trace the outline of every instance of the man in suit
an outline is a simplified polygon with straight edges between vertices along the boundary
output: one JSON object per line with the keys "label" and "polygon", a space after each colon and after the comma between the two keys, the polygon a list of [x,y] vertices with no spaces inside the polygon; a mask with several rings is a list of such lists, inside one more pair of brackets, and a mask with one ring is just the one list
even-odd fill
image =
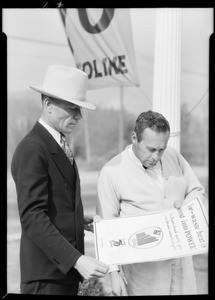
{"label": "man in suit", "polygon": [[77,295],[79,283],[82,279],[98,278],[102,277],[107,273],[109,266],[91,257],[84,255],[84,230],[92,224],[92,219],[84,217],[80,191],[80,181],[76,163],[68,144],[65,139],[65,135],[70,134],[81,117],[81,108],[95,110],[95,105],[85,101],[88,77],[86,73],[76,68],[55,65],[48,68],[42,87],[30,87],[42,95],[42,113],[40,118],[33,128],[22,140],[16,148],[12,161],[11,170],[16,186],[19,212],[22,230],[20,247],[21,289],[21,294]]}

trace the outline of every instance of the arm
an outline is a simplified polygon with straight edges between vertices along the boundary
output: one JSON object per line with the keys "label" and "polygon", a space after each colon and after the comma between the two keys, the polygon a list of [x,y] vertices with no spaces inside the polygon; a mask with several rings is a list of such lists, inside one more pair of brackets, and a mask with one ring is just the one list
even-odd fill
{"label": "arm", "polygon": [[114,180],[113,176],[110,169],[108,167],[104,167],[101,171],[98,178],[97,189],[98,195],[96,205],[96,214],[103,218],[114,217],[119,217],[120,209],[120,196],[115,185],[116,183]]}
{"label": "arm", "polygon": [[49,185],[50,183],[48,171],[48,160],[46,151],[37,143],[31,140],[26,140],[22,145],[22,147],[18,147],[12,162],[11,170],[16,184],[18,201],[18,205],[23,234],[42,251],[55,265],[62,273],[66,274],[76,262],[78,258],[82,255],[60,232],[52,222],[48,214],[49,204]]}
{"label": "arm", "polygon": [[84,218],[84,230],[88,231],[93,232],[93,216],[85,215]]}
{"label": "arm", "polygon": [[127,293],[126,287],[127,283],[123,275],[118,271],[114,271],[110,273],[110,278],[112,290],[112,294],[115,296],[125,296],[129,295]]}
{"label": "arm", "polygon": [[[103,218],[114,217],[119,217],[120,205],[120,198],[119,194],[116,189],[114,179],[105,167],[101,171],[98,179],[98,183],[97,187],[98,195],[96,206],[96,214]],[[125,284],[125,282],[119,272],[119,266],[110,266],[109,273],[113,295],[118,296],[123,295],[127,295]]]}
{"label": "arm", "polygon": [[77,261],[74,266],[78,271],[85,279],[96,278],[104,277],[108,271],[109,270],[109,266],[98,260],[92,257],[86,256],[87,255],[82,255]]}
{"label": "arm", "polygon": [[[194,195],[199,196],[206,208],[207,210],[208,208],[208,201],[205,194],[205,190],[203,186],[201,184],[199,180],[195,174],[191,167],[185,159],[180,153],[177,153],[179,164],[182,170],[186,183],[186,192],[184,201],[189,201],[189,199],[194,197],[196,196]],[[176,203],[176,207],[179,208],[180,208],[182,203]]]}

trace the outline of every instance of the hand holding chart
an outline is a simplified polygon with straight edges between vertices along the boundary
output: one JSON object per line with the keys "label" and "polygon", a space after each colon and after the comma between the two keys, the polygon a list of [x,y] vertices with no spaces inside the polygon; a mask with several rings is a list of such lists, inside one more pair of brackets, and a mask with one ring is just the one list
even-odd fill
{"label": "hand holding chart", "polygon": [[173,258],[193,255],[208,252],[208,217],[200,198],[196,197],[187,202],[179,209],[173,209],[156,213],[138,216],[123,217],[106,219],[101,219],[94,222],[94,230],[96,258],[108,264],[115,264],[120,265],[141,262],[164,260]]}

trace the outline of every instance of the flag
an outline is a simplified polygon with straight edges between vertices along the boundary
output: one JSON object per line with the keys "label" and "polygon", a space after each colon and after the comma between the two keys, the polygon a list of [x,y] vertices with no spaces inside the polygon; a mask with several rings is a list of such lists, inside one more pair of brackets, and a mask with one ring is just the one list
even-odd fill
{"label": "flag", "polygon": [[88,89],[96,89],[108,87],[123,86],[130,86],[132,85],[139,86],[139,81],[134,51],[130,15],[129,9],[101,8],[92,9],[86,8],[81,8],[79,9],[59,9],[64,24],[65,30],[72,53],[77,67],[88,74]]}

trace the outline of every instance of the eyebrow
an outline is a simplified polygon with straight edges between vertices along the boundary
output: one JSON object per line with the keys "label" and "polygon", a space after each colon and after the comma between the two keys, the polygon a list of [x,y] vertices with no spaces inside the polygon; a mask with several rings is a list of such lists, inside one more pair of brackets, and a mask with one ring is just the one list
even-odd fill
{"label": "eyebrow", "polygon": [[54,103],[59,105],[60,106],[64,105],[66,108],[69,108],[73,110],[76,109],[80,109],[81,111],[81,107],[77,105],[69,103],[67,103],[67,101],[56,99],[58,98],[51,98]]}
{"label": "eyebrow", "polygon": [[81,111],[81,107],[77,106],[72,107],[72,106],[69,105],[67,108],[74,110],[77,109]]}
{"label": "eyebrow", "polygon": [[153,147],[147,146],[146,148],[149,150],[165,150],[167,147],[157,149]]}
{"label": "eyebrow", "polygon": [[[67,103],[69,104],[63,104],[65,105],[62,104],[63,107],[64,105],[65,109],[69,109],[73,110],[78,109],[81,111],[81,107],[74,104],[75,105],[71,104]],[[60,107],[61,105],[61,103],[59,103]]]}

